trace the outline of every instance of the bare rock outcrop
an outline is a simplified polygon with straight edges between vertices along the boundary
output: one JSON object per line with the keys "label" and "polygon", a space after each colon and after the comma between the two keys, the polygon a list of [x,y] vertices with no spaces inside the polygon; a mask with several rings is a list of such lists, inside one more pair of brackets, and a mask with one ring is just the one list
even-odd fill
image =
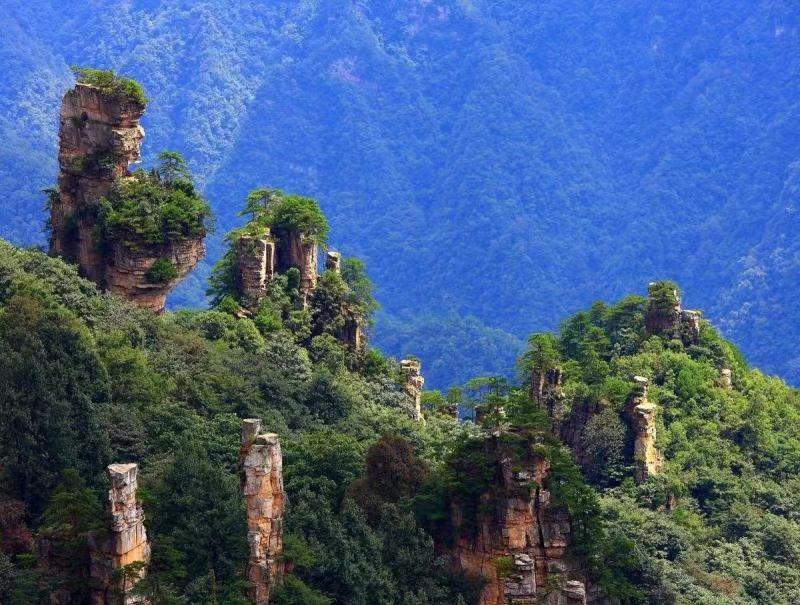
{"label": "bare rock outcrop", "polygon": [[115,180],[129,175],[129,166],[140,161],[140,150],[144,132],[139,122],[145,110],[145,105],[125,99],[107,96],[93,86],[79,83],[63,97],[60,114],[58,200],[51,203],[51,247],[53,252],[78,265],[86,277],[98,283],[105,281],[105,259],[97,252],[93,238],[95,216],[91,209],[98,200],[109,195]]}
{"label": "bare rock outcrop", "polygon": [[267,230],[259,237],[247,235],[240,236],[235,243],[235,261],[237,269],[236,276],[243,303],[247,308],[255,308],[267,292],[268,285],[275,273],[275,244]]}
{"label": "bare rock outcrop", "polygon": [[495,461],[498,484],[492,486],[480,498],[481,505],[477,520],[466,520],[462,502],[451,502],[451,524],[456,530],[455,546],[452,551],[453,563],[457,570],[468,575],[480,577],[486,582],[478,605],[531,605],[535,603],[557,605],[586,602],[586,573],[581,561],[571,556],[568,549],[572,539],[571,522],[567,511],[552,504],[546,481],[550,471],[549,461],[536,455],[512,462],[511,458],[503,452],[497,434],[488,438],[485,443],[486,453]]}
{"label": "bare rock outcrop", "polygon": [[732,370],[728,368],[724,368],[720,370],[720,384],[724,389],[729,390],[733,388],[733,379]]}
{"label": "bare rock outcrop", "polygon": [[341,271],[341,253],[334,251],[328,251],[326,255],[326,261],[325,266],[326,270],[335,271],[333,272],[340,273]]}
{"label": "bare rock outcrop", "polygon": [[289,269],[293,267],[300,271],[300,281],[299,288],[302,305],[305,307],[311,294],[316,287],[318,275],[318,245],[316,239],[300,231],[288,230],[278,230],[273,234],[276,245],[276,269],[278,273],[284,273]]}
{"label": "bare rock outcrop", "polygon": [[421,362],[416,359],[403,359],[400,363],[401,372],[404,379],[403,387],[411,406],[411,416],[413,420],[418,421],[423,420],[421,408],[421,395],[424,384],[424,378],[421,374]]}
{"label": "bare rock outcrop", "polygon": [[[90,574],[92,580],[91,605],[140,605],[149,602],[145,598],[131,595],[130,591],[145,575],[150,556],[150,547],[144,523],[144,515],[141,504],[137,499],[138,477],[138,465],[134,463],[108,465],[107,473],[111,483],[108,500],[111,519],[110,533],[92,536],[90,540],[91,565]],[[133,568],[119,576],[119,570],[133,564]]]}
{"label": "bare rock outcrop", "polygon": [[[111,251],[100,251],[95,240],[98,201],[109,196],[116,181],[130,177],[129,166],[140,161],[140,151],[145,132],[139,122],[145,110],[145,105],[121,95],[109,95],[91,85],[80,82],[63,97],[60,117],[58,197],[51,200],[51,250],[79,267],[83,275],[103,288],[127,298],[138,306],[156,311],[163,310],[167,295],[203,258],[205,251],[203,236],[157,245],[147,245],[133,249],[118,242],[111,242]],[[150,279],[150,271],[158,261],[169,262],[177,274],[173,277],[155,282]]]}
{"label": "bare rock outcrop", "polygon": [[256,605],[267,605],[272,589],[282,581],[284,565],[280,558],[283,548],[283,521],[285,506],[285,494],[283,485],[281,449],[277,434],[262,432],[261,419],[245,419],[242,424],[239,464],[242,493],[246,501],[248,533],[249,557],[246,575],[250,600]]}
{"label": "bare rock outcrop", "polygon": [[667,282],[655,282],[648,285],[648,304],[645,315],[645,324],[648,334],[657,335],[681,340],[686,346],[699,343],[701,325],[701,316],[698,311],[688,310],[683,310],[681,306],[681,297],[677,288]]}
{"label": "bare rock outcrop", "polygon": [[553,420],[557,421],[561,419],[563,412],[564,397],[562,388],[563,380],[563,373],[561,369],[557,367],[548,369],[534,367],[531,372],[531,384],[530,393],[531,397],[537,404],[541,408],[546,411]]}
{"label": "bare rock outcrop", "polygon": [[635,478],[638,483],[646,482],[648,478],[659,474],[663,465],[662,457],[656,447],[656,426],[657,406],[648,400],[647,396],[648,386],[648,381],[645,377],[635,376],[634,380],[636,384],[636,389],[627,406],[628,412],[635,435],[634,448]]}

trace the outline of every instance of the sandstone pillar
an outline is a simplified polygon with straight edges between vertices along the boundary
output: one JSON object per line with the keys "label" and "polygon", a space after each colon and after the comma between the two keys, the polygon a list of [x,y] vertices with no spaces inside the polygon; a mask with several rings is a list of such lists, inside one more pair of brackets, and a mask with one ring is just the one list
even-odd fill
{"label": "sandstone pillar", "polygon": [[404,378],[404,390],[411,404],[411,416],[413,420],[418,421],[423,420],[421,409],[421,394],[424,383],[424,378],[421,374],[421,364],[419,360],[413,359],[404,359],[400,361],[401,367],[401,372]]}
{"label": "sandstone pillar", "polygon": [[246,577],[249,584],[248,591],[251,602],[257,605],[268,605],[271,590],[281,581],[284,569],[280,557],[283,550],[283,521],[285,501],[282,473],[282,454],[277,434],[262,432],[261,419],[245,419],[242,424],[239,464],[242,493],[246,501],[249,555]]}
{"label": "sandstone pillar", "polygon": [[644,482],[650,477],[657,475],[660,471],[663,463],[656,447],[656,425],[657,407],[647,399],[648,382],[646,378],[638,376],[633,378],[638,387],[628,407],[635,436],[634,448],[635,478],[638,484]]}
{"label": "sandstone pillar", "polygon": [[[148,603],[146,599],[129,595],[131,589],[144,577],[150,557],[150,548],[144,524],[144,515],[141,504],[137,499],[138,477],[138,465],[134,463],[109,465],[107,471],[111,484],[108,501],[111,520],[110,533],[102,536],[97,535],[90,538],[91,556],[91,575],[93,582],[91,597],[92,605],[138,605]],[[133,566],[119,578],[120,569],[128,566]]]}
{"label": "sandstone pillar", "polygon": [[244,235],[240,236],[235,245],[235,258],[236,274],[242,299],[245,306],[255,308],[267,292],[267,287],[275,272],[275,245],[267,233],[260,237]]}

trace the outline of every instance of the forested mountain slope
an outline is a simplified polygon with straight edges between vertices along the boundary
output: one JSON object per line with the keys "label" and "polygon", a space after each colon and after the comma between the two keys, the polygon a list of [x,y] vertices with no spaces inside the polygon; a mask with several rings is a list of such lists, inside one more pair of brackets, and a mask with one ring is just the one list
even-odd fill
{"label": "forested mountain slope", "polygon": [[[441,342],[424,351],[432,382],[440,385],[507,368],[526,332],[547,327],[596,298],[613,299],[659,276],[679,279],[693,305],[702,307],[757,365],[798,381],[800,319],[792,311],[798,265],[794,248],[796,139],[800,124],[800,11],[789,1],[685,3],[464,1],[460,0],[371,2],[127,1],[97,3],[11,0],[2,4],[0,129],[4,143],[0,152],[1,234],[19,243],[43,242],[44,211],[39,189],[54,182],[57,106],[70,81],[69,64],[108,66],[140,79],[152,101],[144,120],[152,149],[176,149],[187,155],[224,232],[233,224],[246,192],[261,185],[304,191],[320,200],[344,251],[367,259],[387,320],[378,322],[377,340],[404,354],[433,321],[440,324]],[[510,353],[453,364],[445,351],[465,349],[464,326]],[[173,304],[199,304],[205,285],[201,269],[173,299]],[[402,316],[403,339],[383,328]],[[211,242],[211,261],[222,250]]]}

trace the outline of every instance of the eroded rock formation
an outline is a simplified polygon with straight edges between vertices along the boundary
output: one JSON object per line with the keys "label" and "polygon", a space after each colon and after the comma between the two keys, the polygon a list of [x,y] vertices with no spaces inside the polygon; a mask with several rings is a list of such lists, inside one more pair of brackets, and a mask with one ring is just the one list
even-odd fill
{"label": "eroded rock formation", "polygon": [[[194,268],[205,253],[202,237],[156,245],[141,246],[135,250],[117,242],[112,242],[110,251],[99,252],[95,237],[97,218],[97,203],[110,194],[115,181],[130,177],[129,166],[140,161],[140,152],[144,131],[139,122],[145,110],[144,105],[122,96],[108,95],[87,84],[79,83],[63,97],[60,116],[58,197],[51,200],[51,248],[53,252],[78,265],[82,273],[101,287],[123,296],[139,306],[156,311],[163,310],[168,292]],[[158,260],[170,262],[178,275],[163,282],[151,283],[147,274]]]}
{"label": "eroded rock formation", "polygon": [[720,383],[722,387],[728,390],[732,389],[733,385],[733,380],[732,373],[731,369],[727,368],[723,368],[720,372]]}
{"label": "eroded rock formation", "polygon": [[657,406],[648,400],[647,396],[648,386],[648,381],[645,377],[635,376],[634,380],[636,384],[636,389],[628,404],[627,409],[635,435],[634,448],[635,478],[638,483],[644,482],[650,477],[657,475],[661,470],[663,463],[661,456],[656,447],[656,426]]}
{"label": "eroded rock formation", "polygon": [[546,369],[534,367],[531,372],[531,387],[530,394],[532,399],[555,420],[559,420],[563,413],[563,408],[564,398],[562,389],[563,377],[562,371],[559,367]]}
{"label": "eroded rock formation", "polygon": [[340,273],[341,271],[341,253],[334,251],[328,251],[326,257],[325,269]]}
{"label": "eroded rock formation", "polygon": [[403,359],[400,363],[401,370],[404,380],[403,387],[411,405],[411,415],[412,419],[418,421],[423,420],[421,409],[421,395],[424,384],[424,378],[421,374],[421,361],[414,359]]}
{"label": "eroded rock formation", "polygon": [[483,578],[486,583],[478,605],[530,605],[537,603],[555,605],[586,602],[586,575],[581,562],[569,555],[568,548],[572,540],[570,519],[566,510],[552,505],[550,493],[545,486],[550,470],[549,460],[531,454],[524,460],[513,460],[502,450],[499,433],[485,441],[486,454],[495,462],[497,484],[490,487],[480,498],[481,505],[477,520],[465,519],[463,504],[457,501],[451,504],[451,524],[456,530],[455,546],[452,552],[454,565],[460,572]]}
{"label": "eroded rock formation", "polygon": [[236,276],[238,280],[238,287],[242,297],[242,303],[246,307],[255,309],[266,294],[269,283],[275,273],[275,244],[267,230],[259,237],[243,235],[236,240],[235,247]]}
{"label": "eroded rock formation", "polygon": [[285,505],[285,494],[283,485],[281,449],[277,434],[262,432],[261,419],[245,419],[242,424],[239,462],[242,493],[246,501],[248,533],[249,557],[246,575],[250,600],[256,605],[265,605],[269,602],[270,592],[281,581],[284,571],[284,565],[280,558],[283,548],[283,520]]}
{"label": "eroded rock formation", "polygon": [[686,346],[699,343],[701,324],[699,311],[682,310],[680,293],[675,287],[664,282],[655,282],[648,285],[649,300],[645,316],[645,323],[647,332],[652,335],[658,335],[681,340]]}
{"label": "eroded rock formation", "polygon": [[309,298],[316,286],[318,275],[318,247],[316,239],[300,231],[284,230],[277,230],[274,234],[274,240],[276,244],[276,269],[278,273],[284,273],[289,269],[293,267],[300,271],[300,282],[299,287],[302,306],[306,306]]}
{"label": "eroded rock formation", "polygon": [[[144,577],[150,557],[150,545],[147,538],[142,507],[137,498],[138,478],[138,465],[133,463],[108,465],[107,473],[111,483],[108,500],[111,520],[110,533],[92,536],[90,540],[91,558],[90,575],[93,581],[91,596],[91,605],[132,605],[148,603],[145,598],[130,595],[131,589]],[[137,564],[130,568],[118,578],[120,568]]]}
{"label": "eroded rock formation", "polygon": [[145,110],[144,105],[124,99],[111,98],[90,85],[79,83],[63,97],[60,113],[58,199],[53,201],[51,209],[51,247],[54,252],[79,265],[86,277],[98,283],[105,281],[106,260],[96,250],[93,234],[95,223],[93,205],[100,199],[109,195],[115,180],[129,175],[129,166],[140,161],[140,148],[145,133],[139,122]]}

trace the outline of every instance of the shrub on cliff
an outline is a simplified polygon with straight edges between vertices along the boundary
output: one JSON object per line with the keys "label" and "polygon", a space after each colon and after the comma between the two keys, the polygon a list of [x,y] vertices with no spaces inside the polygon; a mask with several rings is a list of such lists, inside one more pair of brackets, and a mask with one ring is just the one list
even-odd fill
{"label": "shrub on cliff", "polygon": [[76,77],[78,82],[92,86],[98,89],[105,95],[145,106],[148,100],[141,85],[133,79],[118,75],[111,70],[102,70],[72,66],[72,70]]}
{"label": "shrub on cliff", "polygon": [[188,175],[188,170],[179,155],[170,151],[168,156],[160,155],[161,162],[157,168],[151,171],[138,170],[131,177],[118,180],[115,184],[110,196],[99,203],[97,237],[101,246],[119,242],[131,249],[177,242],[205,235],[209,227],[211,216],[210,206],[197,191]]}

